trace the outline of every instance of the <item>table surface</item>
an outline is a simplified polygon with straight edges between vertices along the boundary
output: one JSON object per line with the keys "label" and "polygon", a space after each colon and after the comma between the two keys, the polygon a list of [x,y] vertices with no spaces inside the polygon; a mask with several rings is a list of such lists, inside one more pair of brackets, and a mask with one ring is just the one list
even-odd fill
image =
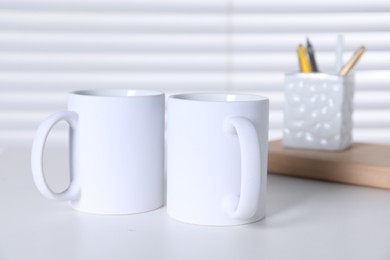
{"label": "table surface", "polygon": [[[199,226],[178,222],[168,217],[164,207],[157,210],[142,214],[115,216],[106,216],[81,213],[72,209],[68,203],[49,200],[40,195],[33,183],[30,167],[30,147],[12,147],[0,149],[0,260],[17,259],[39,260],[44,259],[156,259],[183,260],[200,259],[204,260],[229,259],[333,259],[390,259],[390,190],[362,187],[273,175],[269,175],[267,197],[267,218],[254,224],[229,227],[217,227]],[[67,181],[67,150],[49,146],[45,156],[45,165],[48,181],[58,190],[65,188]]]}

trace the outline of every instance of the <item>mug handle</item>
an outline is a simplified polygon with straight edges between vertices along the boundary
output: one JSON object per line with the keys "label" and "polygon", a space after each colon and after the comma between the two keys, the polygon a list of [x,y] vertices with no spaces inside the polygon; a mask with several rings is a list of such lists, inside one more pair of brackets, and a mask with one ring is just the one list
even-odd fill
{"label": "mug handle", "polygon": [[225,130],[238,136],[240,146],[241,162],[241,178],[240,195],[228,195],[223,202],[223,207],[229,216],[236,219],[248,219],[254,216],[258,208],[258,200],[261,184],[261,157],[259,143],[259,138],[256,129],[251,121],[243,117],[236,116],[232,117],[228,117],[225,122]]}
{"label": "mug handle", "polygon": [[73,177],[72,170],[70,173],[70,182],[68,187],[64,191],[60,192],[55,192],[49,187],[47,183],[44,175],[43,164],[43,151],[45,146],[46,140],[51,130],[55,124],[63,120],[69,124],[71,133],[74,130],[77,124],[78,117],[77,113],[69,111],[64,111],[62,112],[58,112],[50,116],[43,121],[38,128],[36,135],[33,142],[32,148],[31,159],[32,173],[34,181],[37,187],[41,194],[50,199],[63,200],[71,200],[76,199],[79,195],[79,188],[75,184]]}

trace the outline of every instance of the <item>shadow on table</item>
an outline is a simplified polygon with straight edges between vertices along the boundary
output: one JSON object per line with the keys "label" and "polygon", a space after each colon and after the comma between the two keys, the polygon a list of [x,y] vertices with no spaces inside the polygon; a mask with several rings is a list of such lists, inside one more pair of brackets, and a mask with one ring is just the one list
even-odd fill
{"label": "shadow on table", "polygon": [[272,227],[274,228],[295,225],[312,220],[315,215],[310,204],[316,201],[321,194],[323,194],[323,189],[327,189],[329,185],[325,182],[311,180],[300,178],[289,177],[272,174],[268,176],[267,191],[267,201],[266,218],[251,225],[259,228]]}

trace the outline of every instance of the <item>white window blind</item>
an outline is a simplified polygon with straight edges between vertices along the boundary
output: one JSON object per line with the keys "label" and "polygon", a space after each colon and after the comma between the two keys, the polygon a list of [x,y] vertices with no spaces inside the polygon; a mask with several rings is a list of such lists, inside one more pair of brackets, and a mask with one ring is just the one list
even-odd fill
{"label": "white window blind", "polygon": [[[390,144],[390,0],[359,1],[345,0],[298,1],[278,0],[268,1],[224,0],[189,0],[147,1],[115,0],[111,1],[95,0],[12,0],[8,1],[0,0],[0,144],[13,144],[31,142],[40,121],[53,112],[66,109],[66,92],[78,89],[113,88],[145,88],[159,90],[168,93],[190,91],[223,91],[254,92],[270,98],[270,138],[274,139],[282,136],[283,81],[285,72],[297,71],[298,67],[296,52],[297,45],[309,37],[316,50],[320,70],[332,72],[335,64],[335,51],[336,34],[343,33],[346,45],[345,60],[363,43],[368,49],[355,70],[356,82],[354,124],[354,138],[359,141]],[[66,140],[67,127],[60,127],[52,137],[57,140]]]}

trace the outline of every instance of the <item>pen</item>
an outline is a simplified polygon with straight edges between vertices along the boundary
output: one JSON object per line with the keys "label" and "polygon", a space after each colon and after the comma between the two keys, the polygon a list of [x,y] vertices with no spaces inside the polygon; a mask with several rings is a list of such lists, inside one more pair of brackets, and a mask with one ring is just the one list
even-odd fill
{"label": "pen", "polygon": [[341,69],[340,68],[339,74],[340,76],[344,76],[347,75],[357,62],[365,51],[367,49],[363,46],[361,46],[361,47],[357,49],[353,55]]}
{"label": "pen", "polygon": [[343,58],[344,40],[343,35],[339,34],[337,37],[336,48],[336,72],[338,72],[341,70],[343,63]]}
{"label": "pen", "polygon": [[301,43],[298,47],[298,55],[300,67],[300,71],[305,73],[308,72],[312,72],[312,68],[309,60],[308,59],[307,54],[305,48]]}
{"label": "pen", "polygon": [[307,46],[306,44],[307,51],[310,61],[310,62],[312,69],[313,72],[318,72],[318,69],[316,61],[313,47],[308,38],[307,39]]}

